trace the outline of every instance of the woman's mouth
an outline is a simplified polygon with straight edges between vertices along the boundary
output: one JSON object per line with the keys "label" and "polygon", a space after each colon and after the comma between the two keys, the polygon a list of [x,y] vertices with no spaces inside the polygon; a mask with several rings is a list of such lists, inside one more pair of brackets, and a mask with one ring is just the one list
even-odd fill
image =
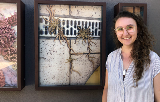
{"label": "woman's mouth", "polygon": [[122,39],[127,40],[131,38],[132,37],[127,37]]}

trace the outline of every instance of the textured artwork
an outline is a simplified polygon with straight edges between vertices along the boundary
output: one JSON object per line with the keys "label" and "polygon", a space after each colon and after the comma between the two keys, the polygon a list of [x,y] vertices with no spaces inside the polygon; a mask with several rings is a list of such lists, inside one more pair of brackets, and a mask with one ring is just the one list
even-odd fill
{"label": "textured artwork", "polygon": [[134,6],[136,7],[130,6],[124,6],[123,9],[123,11],[127,11],[133,13],[137,15],[139,15],[143,17],[144,13],[144,7],[140,6]]}
{"label": "textured artwork", "polygon": [[39,39],[39,86],[44,86],[67,85],[100,85],[100,48],[102,28],[101,26],[102,22],[102,6],[92,6],[58,5],[45,5],[39,4],[39,25],[38,29]]}
{"label": "textured artwork", "polygon": [[13,87],[17,87],[17,4],[15,3],[0,3],[0,87],[2,88]]}

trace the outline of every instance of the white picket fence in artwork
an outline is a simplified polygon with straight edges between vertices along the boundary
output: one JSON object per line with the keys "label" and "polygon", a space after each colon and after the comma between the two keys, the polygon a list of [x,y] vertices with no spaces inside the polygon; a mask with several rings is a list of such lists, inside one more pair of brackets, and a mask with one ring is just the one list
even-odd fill
{"label": "white picket fence in artwork", "polygon": [[[65,18],[59,18],[61,22],[60,26],[61,24],[61,27],[65,28],[64,29],[64,35],[68,37],[76,37],[78,33],[79,29],[78,27],[89,28],[90,30],[91,33],[92,31],[92,37],[100,37],[101,33],[102,25],[102,21],[100,20],[91,20],[81,19]],[[46,19],[50,19],[49,18],[48,16],[40,16],[41,22],[39,24],[39,36],[46,37],[55,37],[58,32],[58,29],[56,29],[56,33],[51,35],[50,35],[47,26],[48,28],[49,23],[48,21],[46,25],[45,22],[46,21],[42,18],[44,17]],[[56,16],[55,18],[57,19]]]}

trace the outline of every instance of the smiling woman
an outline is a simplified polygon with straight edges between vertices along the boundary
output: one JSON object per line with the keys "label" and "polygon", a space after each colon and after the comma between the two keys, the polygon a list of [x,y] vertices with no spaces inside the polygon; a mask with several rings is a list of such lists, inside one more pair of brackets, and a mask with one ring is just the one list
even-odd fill
{"label": "smiling woman", "polygon": [[114,51],[109,54],[106,63],[106,80],[102,98],[102,102],[154,102],[154,94],[155,96],[156,102],[160,102],[160,96],[159,92],[160,88],[160,80],[159,82],[160,74],[160,58],[156,53],[152,51],[152,46],[153,36],[149,33],[148,32],[147,28],[141,17],[132,13],[126,11],[122,11],[124,12],[121,12],[115,17],[113,26],[112,30],[114,39],[118,49]]}
{"label": "smiling woman", "polygon": [[115,26],[116,30],[115,29],[117,37],[119,41],[123,44],[123,47],[132,47],[133,44],[137,37],[137,25],[135,20],[131,18],[126,17],[123,17],[119,18],[116,22]]}

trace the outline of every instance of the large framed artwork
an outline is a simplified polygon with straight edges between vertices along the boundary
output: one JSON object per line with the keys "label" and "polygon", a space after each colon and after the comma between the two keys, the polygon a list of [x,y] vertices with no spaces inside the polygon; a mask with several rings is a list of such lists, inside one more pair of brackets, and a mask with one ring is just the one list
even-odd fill
{"label": "large framed artwork", "polygon": [[35,86],[36,90],[51,89],[102,89],[104,84],[105,69],[106,51],[106,30],[105,32],[106,26],[106,3],[100,2],[94,2],[60,1],[49,1],[35,0],[34,18],[35,42]]}
{"label": "large framed artwork", "polygon": [[21,90],[24,86],[24,4],[19,0],[0,0],[0,90],[9,90],[7,91]]}

